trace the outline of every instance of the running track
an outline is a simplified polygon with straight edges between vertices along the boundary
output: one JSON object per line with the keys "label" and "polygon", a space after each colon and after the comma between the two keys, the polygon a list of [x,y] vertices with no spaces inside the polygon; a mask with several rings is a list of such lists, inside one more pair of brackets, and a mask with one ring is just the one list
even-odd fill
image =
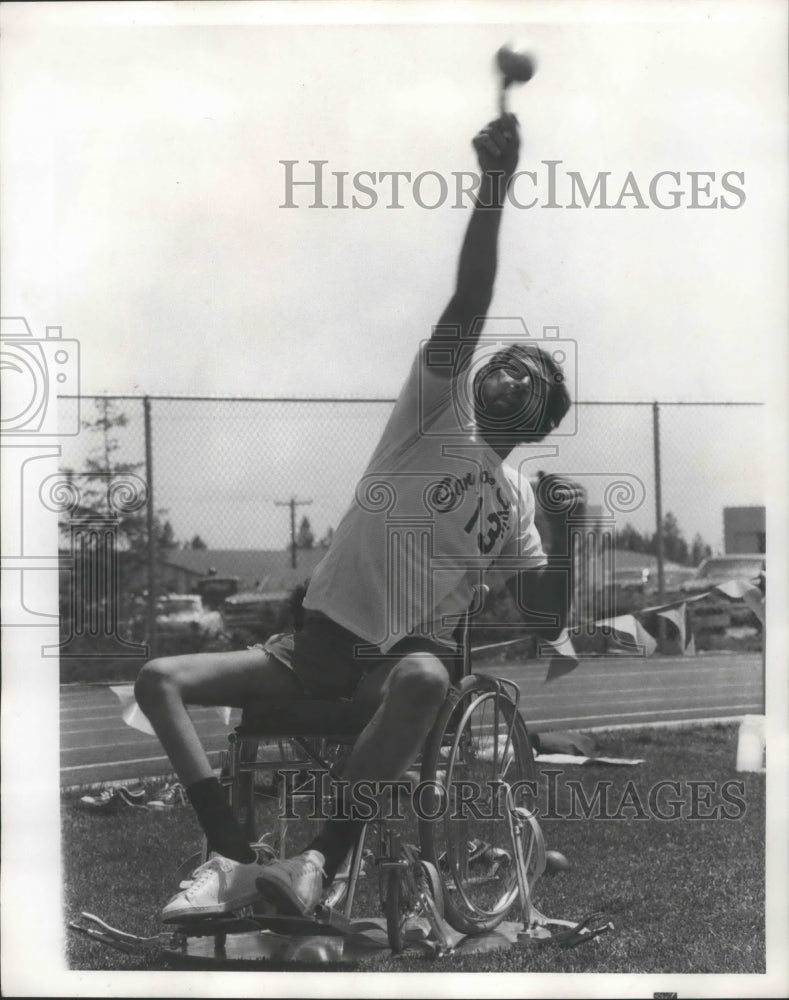
{"label": "running track", "polygon": [[[737,716],[764,711],[762,655],[713,653],[692,658],[654,657],[645,659],[605,658],[584,660],[574,671],[545,685],[546,662],[536,661],[500,663],[488,671],[516,682],[522,691],[521,707],[528,725],[535,731],[558,729],[586,729],[619,725],[688,721]],[[157,739],[127,727],[121,719],[119,701],[104,685],[69,685],[61,688],[61,785],[65,787],[167,774],[171,769]],[[228,728],[213,709],[198,708],[191,713],[214,765],[238,714],[234,713]]]}

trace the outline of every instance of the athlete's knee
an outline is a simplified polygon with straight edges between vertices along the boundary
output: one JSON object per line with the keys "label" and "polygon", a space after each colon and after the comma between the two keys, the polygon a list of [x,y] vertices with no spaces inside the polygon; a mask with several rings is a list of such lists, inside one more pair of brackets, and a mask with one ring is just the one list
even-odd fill
{"label": "athlete's knee", "polygon": [[158,701],[166,690],[178,690],[178,673],[175,668],[172,659],[164,658],[158,658],[149,661],[143,666],[137,678],[134,688],[135,697],[139,705],[144,709],[153,702]]}
{"label": "athlete's knee", "polygon": [[418,652],[407,655],[394,669],[390,677],[389,691],[394,696],[402,699],[412,707],[416,709],[434,710],[445,699],[449,686],[449,678],[447,670],[439,659],[431,654]]}

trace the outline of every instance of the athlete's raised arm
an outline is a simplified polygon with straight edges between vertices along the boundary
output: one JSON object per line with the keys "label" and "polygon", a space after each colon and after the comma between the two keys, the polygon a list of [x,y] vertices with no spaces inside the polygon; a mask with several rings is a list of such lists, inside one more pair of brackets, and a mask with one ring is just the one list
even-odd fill
{"label": "athlete's raised arm", "polygon": [[[459,334],[465,355],[471,355],[492,298],[497,266],[497,248],[501,216],[508,184],[517,167],[520,141],[515,115],[505,114],[482,129],[472,140],[481,170],[480,185],[475,196],[475,205],[461,249],[455,290],[433,333],[431,344],[450,339],[456,343]],[[448,371],[445,365],[439,370]]]}

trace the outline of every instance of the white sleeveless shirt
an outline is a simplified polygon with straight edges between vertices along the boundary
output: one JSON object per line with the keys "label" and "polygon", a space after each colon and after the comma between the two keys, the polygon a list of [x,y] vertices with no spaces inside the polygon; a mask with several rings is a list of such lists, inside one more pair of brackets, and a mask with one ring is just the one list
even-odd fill
{"label": "white sleeveless shirt", "polygon": [[462,380],[435,374],[424,365],[420,351],[351,504],[338,527],[327,554],[313,573],[303,606],[322,613],[385,652],[407,635],[425,636],[452,645],[451,633],[473,599],[473,589],[491,569],[506,577],[525,569],[545,565],[547,561],[534,521],[535,501],[530,484],[504,465],[494,450],[477,438],[467,414],[468,385]]}

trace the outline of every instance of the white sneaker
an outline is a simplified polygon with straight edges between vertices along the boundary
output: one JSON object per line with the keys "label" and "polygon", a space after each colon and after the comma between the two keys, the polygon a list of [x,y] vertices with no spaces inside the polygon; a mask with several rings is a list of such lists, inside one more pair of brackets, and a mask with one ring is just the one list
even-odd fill
{"label": "white sneaker", "polygon": [[309,851],[289,859],[273,862],[263,868],[257,878],[257,889],[262,899],[274,905],[279,914],[294,916],[305,916],[317,906],[323,893],[323,882],[324,872],[317,853]]}
{"label": "white sneaker", "polygon": [[219,855],[214,855],[205,863],[197,868],[186,886],[169,901],[162,911],[161,918],[165,923],[196,917],[224,914],[248,905],[258,897],[256,879],[266,867],[258,861],[243,864]]}
{"label": "white sneaker", "polygon": [[80,798],[80,803],[84,808],[95,811],[103,811],[107,812],[114,811],[118,804],[118,800],[115,788],[106,788],[97,795],[85,795]]}

